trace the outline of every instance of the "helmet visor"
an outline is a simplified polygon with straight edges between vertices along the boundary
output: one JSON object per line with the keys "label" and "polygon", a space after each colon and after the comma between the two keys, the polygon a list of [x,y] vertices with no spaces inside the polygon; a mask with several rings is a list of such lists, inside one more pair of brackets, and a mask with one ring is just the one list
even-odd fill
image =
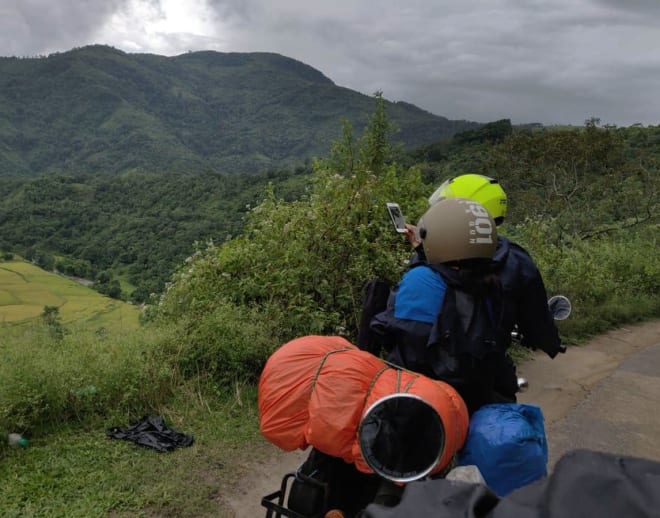
{"label": "helmet visor", "polygon": [[428,203],[429,201],[429,206],[432,206],[446,197],[451,196],[451,192],[449,188],[449,183],[450,185],[451,180],[447,180],[441,184],[433,193],[429,198]]}

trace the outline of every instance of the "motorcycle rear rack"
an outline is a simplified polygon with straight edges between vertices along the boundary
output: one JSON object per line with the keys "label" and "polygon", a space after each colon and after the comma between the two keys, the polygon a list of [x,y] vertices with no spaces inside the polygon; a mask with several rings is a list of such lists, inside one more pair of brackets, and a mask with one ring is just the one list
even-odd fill
{"label": "motorcycle rear rack", "polygon": [[310,484],[315,486],[323,492],[325,501],[327,502],[327,484],[321,482],[311,477],[304,475],[299,472],[292,472],[284,475],[280,489],[263,497],[260,504],[267,509],[265,518],[279,518],[283,517],[290,518],[322,518],[323,512],[312,515],[302,514],[287,507],[287,501],[291,487],[289,483],[293,484],[296,479],[305,483]]}

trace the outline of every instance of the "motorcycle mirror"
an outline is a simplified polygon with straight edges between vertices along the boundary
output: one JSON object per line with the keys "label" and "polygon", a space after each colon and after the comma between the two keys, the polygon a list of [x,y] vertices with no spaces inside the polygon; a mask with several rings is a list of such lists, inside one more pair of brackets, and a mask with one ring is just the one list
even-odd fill
{"label": "motorcycle mirror", "polygon": [[565,320],[570,315],[572,310],[572,306],[570,300],[566,296],[560,295],[556,295],[551,297],[548,301],[548,306],[555,320]]}
{"label": "motorcycle mirror", "polygon": [[420,479],[429,474],[439,461],[445,445],[445,431],[440,415],[428,402],[416,395],[399,393],[386,396],[378,400],[369,407],[361,420],[358,432],[358,441],[361,453],[367,464],[374,472],[384,478],[394,482],[405,483]]}

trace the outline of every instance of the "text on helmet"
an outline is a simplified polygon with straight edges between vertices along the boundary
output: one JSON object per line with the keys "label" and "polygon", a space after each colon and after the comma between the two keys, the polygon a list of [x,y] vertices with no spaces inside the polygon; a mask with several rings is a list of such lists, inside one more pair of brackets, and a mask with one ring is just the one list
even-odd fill
{"label": "text on helmet", "polygon": [[470,201],[466,201],[467,206],[466,211],[474,216],[474,219],[469,222],[470,228],[470,243],[483,244],[493,244],[493,226],[488,211],[481,205],[475,202]]}

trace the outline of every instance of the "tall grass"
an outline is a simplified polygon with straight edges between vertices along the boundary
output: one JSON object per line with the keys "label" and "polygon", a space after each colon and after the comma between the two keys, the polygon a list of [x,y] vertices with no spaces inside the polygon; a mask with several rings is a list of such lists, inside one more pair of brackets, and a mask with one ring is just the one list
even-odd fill
{"label": "tall grass", "polygon": [[167,400],[178,380],[178,371],[172,360],[173,342],[169,338],[169,329],[163,327],[137,330],[129,333],[108,334],[91,332],[80,328],[68,328],[62,337],[54,336],[48,326],[36,324],[29,327],[10,327],[3,329],[0,342],[0,427],[30,434],[44,428],[68,422],[81,422],[98,417],[106,417],[110,415],[137,416],[144,412],[157,408]]}

